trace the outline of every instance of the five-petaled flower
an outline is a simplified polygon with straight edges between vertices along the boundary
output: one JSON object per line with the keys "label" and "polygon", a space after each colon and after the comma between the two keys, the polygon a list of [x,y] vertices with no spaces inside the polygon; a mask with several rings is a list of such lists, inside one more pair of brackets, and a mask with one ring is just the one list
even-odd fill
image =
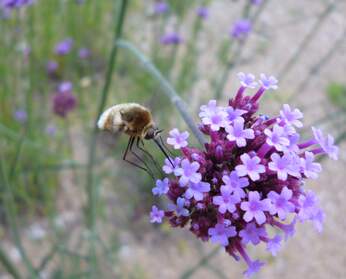
{"label": "five-petaled flower", "polygon": [[188,199],[191,199],[192,197],[197,201],[201,201],[203,198],[204,193],[206,193],[210,191],[210,184],[206,182],[201,181],[197,183],[190,183],[185,193],[185,197]]}
{"label": "five-petaled flower", "polygon": [[228,210],[228,212],[232,213],[236,211],[236,207],[235,205],[240,202],[240,198],[238,195],[232,194],[231,195],[231,190],[227,187],[222,185],[221,190],[221,195],[219,196],[214,196],[213,199],[213,203],[218,206],[218,211],[223,214],[225,214]]}
{"label": "five-petaled flower", "polygon": [[280,113],[282,120],[284,120],[286,124],[289,124],[297,127],[298,128],[302,128],[303,126],[302,122],[298,119],[302,119],[303,117],[303,115],[299,109],[297,109],[291,110],[290,106],[288,104],[284,104],[283,107],[283,108],[280,112]]}
{"label": "five-petaled flower", "polygon": [[169,189],[169,180],[168,178],[164,178],[163,180],[158,179],[156,182],[156,188],[155,186],[152,190],[153,195],[159,195],[157,196],[163,195],[167,193]]}
{"label": "five-petaled flower", "polygon": [[250,157],[249,154],[246,153],[242,155],[241,154],[240,159],[242,163],[236,166],[236,169],[238,176],[242,177],[248,175],[252,181],[255,181],[260,179],[260,174],[265,172],[265,166],[261,164],[260,163],[261,159],[257,156]]}
{"label": "five-petaled flower", "polygon": [[167,138],[167,143],[173,146],[175,150],[176,149],[179,149],[183,147],[186,147],[188,144],[187,140],[189,136],[189,134],[187,131],[180,133],[178,129],[175,128],[169,132],[170,137]]}
{"label": "five-petaled flower", "polygon": [[271,89],[275,90],[278,89],[278,84],[277,86],[278,80],[273,76],[266,76],[267,75],[263,74],[264,73],[260,74],[260,78],[259,82],[264,89],[269,90],[267,89]]}
{"label": "five-petaled flower", "polygon": [[246,139],[252,139],[255,137],[254,132],[252,129],[244,129],[244,121],[243,117],[233,121],[233,125],[230,125],[226,127],[226,132],[228,133],[227,138],[230,141],[235,141],[238,147],[242,147],[246,146]]}
{"label": "five-petaled flower", "polygon": [[253,222],[251,222],[246,225],[244,229],[239,232],[239,236],[242,238],[242,242],[245,244],[249,243],[250,242],[255,245],[259,244],[261,240],[260,238],[262,237],[266,237],[267,235],[265,228],[263,226],[259,227]]}
{"label": "five-petaled flower", "polygon": [[150,215],[150,222],[153,223],[161,223],[162,221],[163,216],[164,218],[164,212],[163,210],[159,210],[157,207],[157,206],[154,205],[153,207],[152,205],[152,209]]}
{"label": "five-petaled flower", "polygon": [[282,189],[280,194],[274,191],[270,191],[268,194],[268,198],[269,198],[272,204],[270,210],[270,214],[274,215],[276,213],[281,220],[285,220],[287,216],[288,213],[292,213],[294,211],[295,207],[293,203],[289,200],[291,199],[293,194],[292,190],[291,190],[286,187],[282,188]]}
{"label": "five-petaled flower", "polygon": [[188,159],[184,159],[181,163],[181,167],[179,167],[174,170],[174,174],[177,176],[180,176],[179,182],[180,186],[186,186],[189,182],[196,183],[200,182],[201,180],[201,175],[198,171],[199,167],[200,169],[200,165],[198,162],[194,162],[190,163]]}
{"label": "five-petaled flower", "polygon": [[224,183],[224,185],[220,188],[224,187],[228,189],[229,189],[230,192],[236,195],[240,198],[244,198],[245,197],[245,193],[243,189],[245,187],[249,185],[249,180],[245,177],[239,177],[236,171],[232,171],[229,175],[223,175],[222,180]]}
{"label": "five-petaled flower", "polygon": [[246,74],[242,72],[239,72],[237,75],[239,80],[240,80],[241,85],[244,87],[252,88],[256,88],[258,84],[255,80],[256,80],[255,76],[254,75],[250,73]]}
{"label": "five-petaled flower", "polygon": [[229,240],[227,240],[231,237],[233,237],[237,234],[234,226],[226,226],[225,224],[221,224],[219,223],[214,226],[216,227],[210,228],[208,230],[208,234],[210,235],[210,239],[212,243],[217,243],[223,246],[227,246],[229,244]]}
{"label": "five-petaled flower", "polygon": [[270,201],[269,199],[265,199],[261,200],[260,198],[260,194],[256,191],[250,191],[248,194],[248,201],[245,201],[241,203],[241,209],[245,211],[243,218],[246,222],[250,222],[254,219],[256,220],[257,224],[261,225],[266,222],[266,217],[264,213],[264,211],[269,211],[271,210]]}

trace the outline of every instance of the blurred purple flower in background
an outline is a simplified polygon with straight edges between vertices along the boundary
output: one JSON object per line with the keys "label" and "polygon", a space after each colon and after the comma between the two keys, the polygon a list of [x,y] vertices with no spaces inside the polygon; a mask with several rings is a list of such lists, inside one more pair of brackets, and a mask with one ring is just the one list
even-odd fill
{"label": "blurred purple flower in background", "polygon": [[62,41],[58,42],[56,46],[55,47],[55,53],[58,55],[64,55],[68,54],[71,50],[73,46],[73,40],[71,38],[67,38]]}
{"label": "blurred purple flower in background", "polygon": [[14,111],[13,116],[15,120],[22,124],[26,122],[28,117],[26,111],[22,109],[17,109],[19,110]]}
{"label": "blurred purple flower in background", "polygon": [[183,42],[183,40],[181,36],[178,33],[174,32],[169,32],[171,33],[166,33],[166,34],[162,36],[160,40],[161,44],[166,45],[177,45]]}
{"label": "blurred purple flower in background", "polygon": [[57,62],[53,60],[49,60],[46,65],[46,70],[49,76],[50,75],[54,75],[57,71],[59,66]]}
{"label": "blurred purple flower in background", "polygon": [[251,0],[251,3],[255,5],[260,5],[261,4],[263,0]]}
{"label": "blurred purple flower in background", "polygon": [[19,8],[30,5],[34,3],[34,0],[0,0],[0,7],[1,7],[5,9],[10,9]]}
{"label": "blurred purple flower in background", "polygon": [[79,58],[84,59],[86,59],[90,57],[91,53],[91,51],[87,48],[80,48],[78,52],[78,54]]}
{"label": "blurred purple flower in background", "polygon": [[252,29],[252,25],[250,20],[246,19],[241,19],[237,21],[236,21],[232,27],[230,31],[231,38],[232,37],[236,39],[243,39],[250,33]]}
{"label": "blurred purple flower in background", "polygon": [[72,94],[71,89],[72,91],[72,83],[70,82],[64,82],[59,85],[58,90],[53,97],[53,109],[54,113],[61,117],[66,117],[69,112],[70,112],[76,107],[77,103],[76,97]]}
{"label": "blurred purple flower in background", "polygon": [[167,2],[163,1],[156,1],[154,5],[154,13],[157,14],[163,14],[169,11],[169,6]]}
{"label": "blurred purple flower in background", "polygon": [[50,124],[48,125],[47,125],[45,130],[46,134],[53,137],[54,136],[55,136],[57,131],[57,127],[55,125],[51,124]]}
{"label": "blurred purple flower in background", "polygon": [[196,11],[197,16],[198,16],[203,19],[207,19],[209,15],[209,10],[208,8],[204,6],[201,6],[197,8]]}

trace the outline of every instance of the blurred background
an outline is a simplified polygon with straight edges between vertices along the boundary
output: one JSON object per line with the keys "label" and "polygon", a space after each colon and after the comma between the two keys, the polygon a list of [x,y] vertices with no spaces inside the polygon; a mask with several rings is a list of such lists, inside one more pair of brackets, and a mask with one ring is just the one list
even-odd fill
{"label": "blurred background", "polygon": [[[154,183],[147,174],[123,162],[122,155],[128,140],[126,135],[101,133],[94,128],[97,117],[105,108],[117,103],[138,102],[150,108],[156,123],[167,132],[175,127],[188,131],[187,125],[167,96],[167,81],[188,105],[188,111],[197,122],[199,107],[212,98],[225,105],[238,89],[237,71],[274,74],[279,80],[280,89],[263,97],[261,113],[275,115],[283,103],[290,103],[304,112],[306,126],[317,126],[334,135],[340,147],[339,162],[323,161],[324,170],[317,181],[311,181],[307,186],[317,192],[327,217],[323,234],[317,234],[309,224],[300,224],[295,238],[289,240],[276,258],[268,256],[261,244],[250,252],[269,263],[254,278],[336,278],[346,278],[345,164],[346,112],[346,2],[342,0],[292,0],[288,1],[266,0],[178,0],[164,1],[116,0],[110,1],[84,0],[0,0],[0,239],[0,278],[241,278],[244,264],[236,262],[224,252],[215,250],[215,246],[195,239],[187,229],[173,229],[167,223],[157,226],[150,224],[148,217],[153,200],[151,192]],[[164,158],[154,145],[148,143],[148,149],[161,164]],[[311,136],[310,128],[303,131],[304,138]]]}

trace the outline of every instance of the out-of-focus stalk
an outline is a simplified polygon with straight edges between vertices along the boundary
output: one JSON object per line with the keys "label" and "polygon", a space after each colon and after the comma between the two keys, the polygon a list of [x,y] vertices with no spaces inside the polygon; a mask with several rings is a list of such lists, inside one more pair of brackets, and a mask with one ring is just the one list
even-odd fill
{"label": "out-of-focus stalk", "polygon": [[[94,127],[92,132],[90,145],[89,149],[87,170],[86,185],[88,200],[88,206],[86,214],[88,228],[91,236],[90,241],[90,246],[91,268],[90,277],[94,279],[96,275],[97,265],[95,241],[96,227],[96,218],[97,196],[97,190],[94,184],[93,168],[95,161],[97,129],[97,120],[99,115],[103,112],[109,92],[113,71],[116,62],[118,46],[113,44],[108,62],[108,66],[105,79],[104,85],[102,90],[98,107],[97,115],[95,119]],[[115,25],[114,41],[118,40],[122,36],[122,32],[127,8],[129,0],[120,0]]]}
{"label": "out-of-focus stalk", "polygon": [[174,105],[181,115],[185,122],[188,126],[201,145],[204,145],[205,139],[203,135],[196,125],[192,117],[189,113],[186,104],[174,89],[170,83],[143,53],[138,50],[133,44],[124,40],[118,40],[116,44],[118,47],[126,49],[138,59],[146,70],[158,81],[160,85],[163,90],[162,91],[170,100]]}

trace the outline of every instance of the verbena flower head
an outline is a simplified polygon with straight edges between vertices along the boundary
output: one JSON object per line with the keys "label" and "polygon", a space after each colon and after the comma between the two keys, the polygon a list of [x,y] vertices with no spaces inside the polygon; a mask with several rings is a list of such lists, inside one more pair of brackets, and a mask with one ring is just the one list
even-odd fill
{"label": "verbena flower head", "polygon": [[[338,150],[331,135],[325,136],[321,130],[313,128],[314,137],[300,144],[299,129],[303,126],[302,122],[303,114],[298,110],[285,104],[277,116],[267,117],[257,113],[259,108],[259,100],[266,91],[279,88],[275,77],[262,74],[257,82],[254,75],[240,73],[238,77],[242,85],[234,97],[230,99],[227,106],[219,106],[215,100],[211,100],[205,105],[201,106],[199,115],[201,119],[200,129],[210,140],[201,148],[189,146],[187,136],[180,138],[183,133],[174,128],[169,138],[169,143],[178,147],[179,156],[171,158],[172,164],[166,158],[163,170],[167,176],[157,182],[158,191],[171,202],[165,212],[165,217],[173,227],[188,227],[190,231],[203,241],[210,241],[224,247],[225,251],[235,258],[242,257],[248,267],[244,274],[249,277],[263,266],[262,262],[251,259],[247,251],[248,245],[257,245],[264,241],[268,252],[275,256],[281,247],[282,240],[294,235],[296,222],[312,221],[318,231],[322,231],[322,226],[325,216],[314,193],[305,188],[305,180],[309,178],[317,179],[322,167],[314,161],[316,156],[326,154],[336,160]],[[248,88],[254,88],[258,83],[261,87],[253,94],[244,94]],[[272,234],[270,227],[276,228],[280,233]]]}
{"label": "verbena flower head", "polygon": [[72,94],[72,83],[68,82],[64,82],[59,85],[58,90],[53,97],[53,109],[54,113],[61,117],[66,117],[69,112],[70,112],[76,107],[77,103],[76,97]]}
{"label": "verbena flower head", "polygon": [[59,66],[57,62],[53,60],[49,60],[46,65],[46,69],[48,74],[49,75],[51,76],[56,74],[57,71]]}
{"label": "verbena flower head", "polygon": [[166,45],[178,45],[183,42],[183,40],[181,36],[177,33],[175,32],[171,32],[163,35],[160,40],[161,44]]}
{"label": "verbena flower head", "polygon": [[252,29],[252,25],[250,20],[246,19],[240,19],[234,23],[230,31],[231,38],[232,37],[236,39],[242,39],[246,38],[249,33],[250,33]]}
{"label": "verbena flower head", "polygon": [[67,54],[71,51],[73,44],[73,40],[71,38],[67,38],[62,41],[58,42],[56,46],[55,47],[55,53],[58,55],[62,56]]}

